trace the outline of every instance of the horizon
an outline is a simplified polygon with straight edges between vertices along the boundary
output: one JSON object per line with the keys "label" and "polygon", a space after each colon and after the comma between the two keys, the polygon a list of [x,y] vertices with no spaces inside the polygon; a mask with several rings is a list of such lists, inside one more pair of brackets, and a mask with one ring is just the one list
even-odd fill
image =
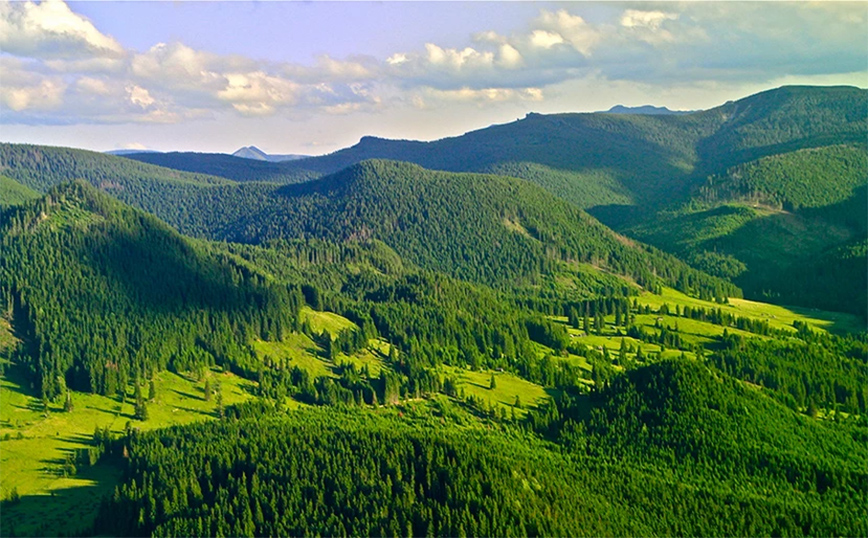
{"label": "horizon", "polygon": [[[25,144],[40,145],[50,147],[64,147],[108,154],[115,152],[124,152],[128,154],[140,152],[145,153],[181,153],[225,155],[234,156],[233,154],[243,149],[252,148],[260,151],[270,156],[291,154],[266,151],[257,144],[253,143],[239,146],[234,149],[223,151],[193,150],[180,148],[163,150],[148,148],[124,148],[98,149],[76,146],[64,146],[53,144],[37,144],[29,142],[15,142],[0,140],[0,143]],[[817,85],[812,86],[795,84],[771,88],[747,95],[728,100],[704,109],[685,110],[673,109],[663,106],[658,106],[651,103],[632,105],[624,105],[618,102],[605,110],[573,112],[569,111],[548,113],[543,114],[530,110],[525,116],[533,114],[549,115],[564,114],[589,114],[606,113],[611,109],[619,107],[634,108],[652,107],[669,110],[671,112],[690,114],[713,109],[733,101],[737,101],[761,93],[779,90],[788,87],[846,87],[864,90],[868,88],[850,85],[829,85],[825,86]],[[365,138],[374,138],[386,140],[405,141],[434,142],[448,138],[457,138],[472,132],[483,130],[500,125],[504,125],[524,119],[520,117],[506,122],[497,122],[482,126],[475,127],[463,132],[427,140],[407,138],[391,138],[365,134],[361,135],[359,139],[346,145],[325,153],[293,154],[305,157],[319,157],[355,146]]]}
{"label": "horizon", "polygon": [[786,4],[770,3],[720,3],[654,4],[619,2],[540,3],[262,2],[201,3],[197,2],[101,3],[50,1],[0,2],[0,119],[4,141],[79,148],[102,152],[124,149],[228,154],[252,145],[269,154],[323,155],[355,144],[363,137],[431,141],[511,122],[532,112],[544,114],[606,111],[615,105],[667,107],[671,110],[705,110],[767,90],[791,85],[868,87],[868,49],[854,46],[868,29],[868,6],[857,3]]}

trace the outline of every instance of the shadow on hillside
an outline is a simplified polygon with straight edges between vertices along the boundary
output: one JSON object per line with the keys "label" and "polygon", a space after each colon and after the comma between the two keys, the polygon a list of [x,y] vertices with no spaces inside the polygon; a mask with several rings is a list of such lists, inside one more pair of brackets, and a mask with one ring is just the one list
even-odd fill
{"label": "shadow on hillside", "polygon": [[21,536],[75,536],[90,535],[102,498],[110,493],[119,482],[121,477],[121,469],[113,463],[105,462],[92,467],[83,467],[74,478],[90,482],[74,487],[52,490],[51,494],[37,495],[24,495],[16,502],[4,501],[0,507],[0,536],[6,537]]}

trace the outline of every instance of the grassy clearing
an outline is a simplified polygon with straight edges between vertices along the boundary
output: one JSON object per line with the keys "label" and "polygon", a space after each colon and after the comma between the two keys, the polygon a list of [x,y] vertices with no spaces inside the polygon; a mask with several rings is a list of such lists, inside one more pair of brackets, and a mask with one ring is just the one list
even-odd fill
{"label": "grassy clearing", "polygon": [[363,370],[366,366],[372,377],[378,377],[383,369],[389,369],[383,361],[388,356],[389,344],[383,340],[378,339],[369,341],[368,349],[363,349],[354,355],[338,354],[337,361],[338,364],[347,363],[351,363],[355,365],[357,369]]}
{"label": "grassy clearing", "polygon": [[[204,383],[187,376],[164,371],[155,376],[156,398],[148,404],[149,420],[142,422],[134,419],[134,391],[130,387],[125,404],[117,398],[73,392],[74,411],[63,413],[61,403],[51,403],[47,413],[43,410],[41,401],[17,373],[9,370],[0,382],[0,495],[6,499],[14,488],[21,497],[20,503],[3,505],[2,535],[55,535],[87,528],[95,517],[101,496],[112,489],[119,479],[119,471],[111,465],[99,464],[91,468],[81,468],[75,476],[63,477],[62,468],[67,456],[77,449],[89,446],[95,427],[108,427],[115,432],[122,432],[127,425],[144,430],[216,418],[216,397],[207,403],[204,399]],[[230,374],[213,371],[209,373],[212,385],[220,384],[224,405],[230,405],[250,398],[249,382]],[[145,385],[142,392],[146,397],[149,389]]]}
{"label": "grassy clearing", "polygon": [[[481,371],[472,371],[444,365],[438,367],[444,376],[452,376],[458,381],[457,388],[464,391],[465,396],[474,396],[483,400],[489,405],[498,405],[504,407],[508,414],[514,410],[517,417],[524,417],[527,407],[535,407],[541,402],[551,397],[547,391],[542,386],[532,383],[507,372]],[[493,374],[497,385],[494,389],[490,389],[490,381]],[[516,397],[520,399],[521,407],[515,407]]]}
{"label": "grassy clearing", "polygon": [[793,330],[793,321],[797,320],[805,322],[816,328],[832,332],[856,332],[866,330],[864,323],[858,317],[849,314],[794,307],[787,307],[741,299],[729,299],[729,304],[718,305],[718,304],[693,298],[671,288],[664,288],[660,296],[644,292],[637,300],[642,305],[648,305],[655,310],[665,303],[672,307],[676,305],[705,308],[719,308],[723,311],[739,316],[768,321],[772,328]]}
{"label": "grassy clearing", "polygon": [[306,306],[301,309],[301,322],[307,322],[316,333],[320,333],[324,330],[328,330],[334,339],[342,329],[357,329],[356,324],[346,318],[330,312],[320,311],[316,311]]}
{"label": "grassy clearing", "polygon": [[266,355],[284,367],[291,368],[296,366],[307,371],[314,377],[330,376],[334,378],[333,364],[322,357],[322,351],[310,338],[303,334],[293,333],[286,336],[283,341],[277,342],[254,341],[251,344],[258,358],[264,359]]}

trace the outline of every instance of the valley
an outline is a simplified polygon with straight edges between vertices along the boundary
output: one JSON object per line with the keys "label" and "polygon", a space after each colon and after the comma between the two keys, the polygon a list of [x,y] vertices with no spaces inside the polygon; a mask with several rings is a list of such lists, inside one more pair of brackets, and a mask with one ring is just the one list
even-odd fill
{"label": "valley", "polygon": [[[865,89],[785,87],[706,110],[681,114],[532,114],[518,121],[428,143],[365,138],[357,145],[328,155],[285,160],[176,152],[112,155],[50,146],[0,143],[0,535],[19,535],[446,535],[450,536],[597,535],[865,535],[868,473],[868,352],[864,199],[868,162],[863,139]],[[823,111],[822,121],[806,121],[808,105]]]}

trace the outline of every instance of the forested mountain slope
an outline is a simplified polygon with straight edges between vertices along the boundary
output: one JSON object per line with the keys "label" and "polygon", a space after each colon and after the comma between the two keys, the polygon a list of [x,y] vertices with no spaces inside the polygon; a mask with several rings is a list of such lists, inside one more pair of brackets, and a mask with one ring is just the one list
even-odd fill
{"label": "forested mountain slope", "polygon": [[[258,243],[271,239],[315,237],[335,241],[375,238],[385,242],[407,261],[430,270],[441,271],[460,278],[497,286],[553,286],[554,276],[564,274],[587,297],[588,290],[574,264],[581,263],[634,279],[642,285],[653,286],[660,281],[706,298],[740,294],[734,286],[694,270],[670,256],[626,240],[570,204],[525,181],[492,175],[433,172],[410,164],[385,161],[365,162],[316,181],[284,186],[265,183],[235,183],[202,175],[218,184],[153,182],[136,191],[138,176],[123,169],[126,159],[80,152],[88,170],[96,170],[87,179],[98,186],[109,180],[117,188],[108,191],[122,200],[153,213],[178,228],[182,233],[219,240]],[[53,173],[44,169],[40,162],[63,163],[68,150],[4,145],[5,172],[23,183],[37,186],[52,181]],[[186,174],[156,167],[156,172],[178,174]],[[97,165],[109,159],[113,168]],[[39,157],[27,159],[25,150]]]}
{"label": "forested mountain slope", "polygon": [[[734,165],[787,151],[844,142],[863,141],[868,131],[865,119],[868,92],[852,87],[791,87],[771,90],[708,110],[683,115],[595,114],[530,114],[521,120],[431,142],[423,142],[365,137],[356,145],[328,155],[280,164],[280,168],[300,180],[315,174],[328,174],[371,157],[413,162],[430,169],[456,171],[494,172],[521,177],[538,183],[582,208],[613,204],[634,204],[645,209],[684,199],[693,184]],[[223,158],[204,155],[186,161],[180,157],[143,154],[128,157],[162,165],[234,178],[243,172],[223,167]],[[232,161],[241,168],[244,163]]]}
{"label": "forested mountain slope", "polygon": [[[117,535],[321,534],[490,535],[532,534],[565,535],[860,535],[865,529],[865,464],[868,454],[847,428],[797,416],[760,393],[715,375],[700,364],[668,361],[619,376],[593,399],[585,418],[571,416],[572,407],[562,407],[566,422],[546,422],[546,409],[532,415],[527,425],[551,434],[564,446],[563,452],[508,425],[487,424],[468,417],[443,400],[376,410],[307,410],[283,414],[266,405],[229,410],[234,420],[138,436],[133,441],[125,482],[105,504],[97,531]],[[173,499],[155,510],[152,499]],[[309,494],[319,495],[322,502],[309,503]]]}
{"label": "forested mountain slope", "polygon": [[[521,120],[431,142],[422,142],[365,137],[356,145],[328,155],[280,165],[283,175],[270,176],[282,182],[299,181],[334,172],[365,159],[382,158],[413,162],[434,170],[486,172],[523,178],[536,183],[562,199],[587,210],[617,230],[680,256],[695,267],[735,281],[753,298],[865,313],[864,305],[853,306],[840,298],[867,289],[861,265],[845,279],[834,280],[818,268],[808,276],[801,268],[819,258],[831,260],[847,246],[865,239],[868,118],[868,91],[851,87],[814,87],[792,86],[767,91],[707,110],[682,115],[596,114],[529,115]],[[224,167],[221,160],[199,155],[182,165],[173,157],[134,154],[131,158],[230,177],[245,178],[244,168]]]}
{"label": "forested mountain slope", "polygon": [[723,174],[711,176],[696,190],[689,201],[625,231],[629,235],[658,246],[677,255],[704,270],[732,280],[744,288],[749,295],[785,302],[865,314],[866,303],[860,299],[868,294],[868,263],[863,256],[853,255],[868,239],[868,150],[864,142],[804,149],[766,157],[729,168]]}
{"label": "forested mountain slope", "polygon": [[26,342],[17,359],[40,392],[52,399],[69,388],[110,395],[133,379],[141,379],[170,365],[179,368],[228,360],[254,335],[261,336],[295,327],[301,292],[270,285],[265,277],[229,259],[203,251],[152,216],[119,203],[84,182],[75,182],[56,187],[41,199],[0,212],[0,304]]}

